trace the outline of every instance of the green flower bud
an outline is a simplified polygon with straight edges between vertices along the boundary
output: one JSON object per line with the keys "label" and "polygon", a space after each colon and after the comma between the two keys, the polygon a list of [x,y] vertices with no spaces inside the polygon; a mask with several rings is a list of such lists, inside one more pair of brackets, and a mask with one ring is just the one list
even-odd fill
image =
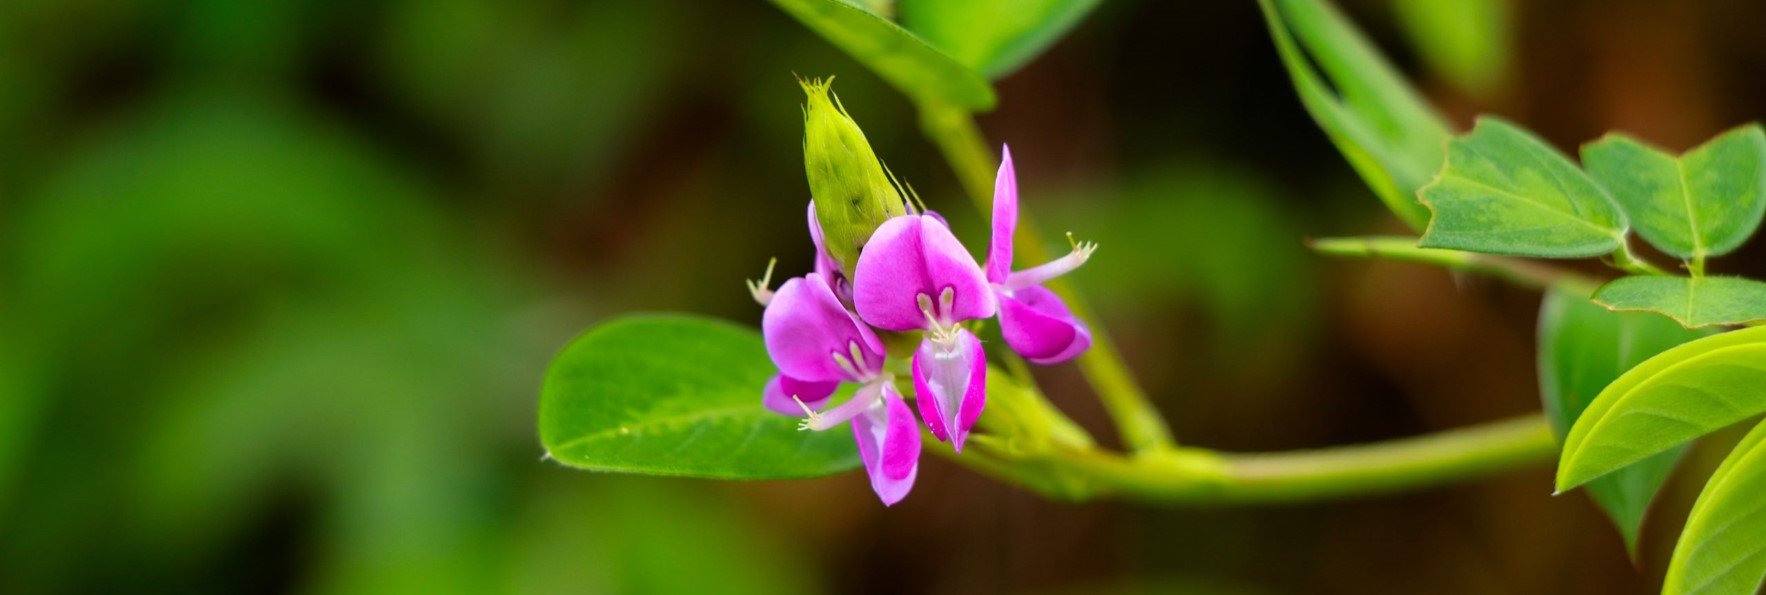
{"label": "green flower bud", "polygon": [[805,120],[804,154],[807,177],[828,252],[850,274],[857,260],[860,250],[876,228],[889,218],[908,213],[902,195],[872,150],[859,127],[847,114],[830,91],[831,79],[799,81],[808,98],[804,108]]}

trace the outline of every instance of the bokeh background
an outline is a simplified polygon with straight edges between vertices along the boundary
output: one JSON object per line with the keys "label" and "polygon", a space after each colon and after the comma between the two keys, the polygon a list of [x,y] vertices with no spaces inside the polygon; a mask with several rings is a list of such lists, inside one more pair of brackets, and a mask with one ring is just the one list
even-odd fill
{"label": "bokeh background", "polygon": [[[760,1],[463,0],[303,1],[9,0],[0,4],[0,593],[1636,593],[1655,588],[1680,518],[1721,448],[1701,452],[1666,491],[1635,565],[1606,521],[1578,494],[1553,498],[1547,467],[1423,493],[1302,506],[1174,510],[1119,503],[1053,505],[927,456],[915,494],[892,510],[878,505],[860,473],[809,481],[730,483],[588,474],[542,461],[533,423],[539,380],[553,352],[596,321],[634,310],[687,310],[754,324],[760,316],[740,284],[777,254],[783,271],[808,270],[797,75],[828,76],[881,155],[965,236],[984,229],[902,96],[775,8]],[[1538,410],[1532,347],[1536,294],[1406,264],[1328,261],[1305,250],[1304,238],[1401,231],[1299,107],[1252,0],[1109,0],[1045,56],[999,84],[1001,107],[980,120],[990,141],[1012,143],[1028,210],[1104,247],[1076,279],[1185,443],[1235,450],[1304,448],[1410,435]],[[1457,124],[1488,111],[1525,123],[1567,149],[1616,127],[1680,150],[1766,111],[1766,5],[1744,0],[1487,0],[1493,18],[1470,18],[1432,0],[1344,0],[1344,8]],[[1053,400],[1102,437],[1108,423],[1070,366],[1042,374]],[[1766,274],[1758,242],[1714,267],[1728,273]]]}

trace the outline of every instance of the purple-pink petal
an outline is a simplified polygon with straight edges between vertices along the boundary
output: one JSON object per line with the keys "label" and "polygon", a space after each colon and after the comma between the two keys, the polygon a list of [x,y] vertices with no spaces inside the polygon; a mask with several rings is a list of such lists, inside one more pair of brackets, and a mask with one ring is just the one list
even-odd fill
{"label": "purple-pink petal", "polygon": [[960,329],[947,342],[928,338],[924,340],[915,355],[912,365],[917,404],[928,428],[939,440],[952,442],[956,451],[961,452],[966,437],[985,407],[986,360],[984,351],[978,338],[967,329]]}
{"label": "purple-pink petal", "polygon": [[903,499],[911,489],[917,474],[917,464],[921,448],[921,438],[912,414],[892,386],[885,384],[883,388],[883,400],[879,405],[853,418],[851,423],[860,454],[874,491],[887,507]]}
{"label": "purple-pink petal", "polygon": [[[763,390],[763,405],[774,412],[793,417],[805,417],[804,405],[815,411],[820,411],[827,403],[839,386],[839,382],[818,382],[801,380],[782,374],[775,376],[768,381]],[[797,401],[803,402],[801,407]]]}
{"label": "purple-pink petal", "polygon": [[844,307],[821,277],[811,275],[787,280],[775,293],[763,315],[762,330],[769,355],[783,374],[800,380],[813,382],[866,381],[880,372],[884,359],[884,346],[872,330]]}
{"label": "purple-pink petal", "polygon": [[992,232],[990,249],[986,266],[986,278],[990,283],[1003,284],[1010,273],[1013,257],[1013,238],[1018,217],[1018,190],[1013,162],[1008,146],[1002,146],[1003,159],[996,177],[996,187],[993,199]]}
{"label": "purple-pink petal", "polygon": [[905,331],[929,328],[931,323],[923,306],[930,305],[932,315],[942,325],[992,316],[997,308],[991,290],[978,264],[946,226],[918,215],[903,215],[889,219],[875,231],[860,254],[853,276],[854,303],[861,317],[873,326],[894,331]]}
{"label": "purple-pink petal", "polygon": [[851,302],[851,288],[838,262],[826,251],[824,233],[817,217],[815,204],[812,198],[808,206],[808,227],[815,249],[814,273],[821,277],[839,299],[845,302]]}
{"label": "purple-pink petal", "polygon": [[1069,310],[1058,296],[1048,289],[1038,286],[1032,286],[1008,292],[998,292],[1000,332],[1008,346],[1033,363],[1044,365],[1059,363],[1076,357],[1092,345],[1088,327]]}

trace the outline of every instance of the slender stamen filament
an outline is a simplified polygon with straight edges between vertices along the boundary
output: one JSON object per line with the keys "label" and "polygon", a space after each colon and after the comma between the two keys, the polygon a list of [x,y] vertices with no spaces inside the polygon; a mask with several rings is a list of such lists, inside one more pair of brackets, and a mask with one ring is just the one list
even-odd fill
{"label": "slender stamen filament", "polygon": [[[838,367],[850,377],[848,378],[857,379],[862,377],[855,361],[863,363],[863,358],[848,359],[846,355],[838,353],[833,353],[832,357]],[[854,350],[856,357],[856,346]]]}
{"label": "slender stamen filament", "polygon": [[888,374],[863,385],[850,400],[834,408],[818,413],[799,403],[808,415],[799,425],[799,430],[824,431],[835,427],[864,412],[880,400],[884,385],[894,381]]}
{"label": "slender stamen filament", "polygon": [[758,281],[750,280],[744,281],[753,299],[763,307],[768,306],[774,294],[769,288],[770,280],[777,262],[776,257],[770,259],[762,279]]}
{"label": "slender stamen filament", "polygon": [[1097,244],[1089,242],[1080,242],[1075,244],[1072,252],[1060,258],[1026,270],[1010,273],[1004,284],[1006,290],[1016,290],[1041,284],[1077,269],[1086,262],[1097,248]]}

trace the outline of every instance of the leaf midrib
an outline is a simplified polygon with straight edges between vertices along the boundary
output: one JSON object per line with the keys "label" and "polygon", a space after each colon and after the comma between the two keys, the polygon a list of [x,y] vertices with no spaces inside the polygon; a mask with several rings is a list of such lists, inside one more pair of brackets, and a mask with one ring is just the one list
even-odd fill
{"label": "leaf midrib", "polygon": [[1691,195],[1691,189],[1687,178],[1687,174],[1683,156],[1672,160],[1675,166],[1683,200],[1686,210],[1690,235],[1693,245],[1692,257],[1696,260],[1703,259],[1707,251],[1702,235],[1699,230],[1698,217]]}
{"label": "leaf midrib", "polygon": [[740,405],[706,410],[701,410],[678,416],[649,418],[643,421],[624,424],[609,429],[575,437],[551,450],[556,451],[564,451],[588,442],[618,435],[622,433],[635,434],[654,427],[729,417],[735,417],[745,414],[755,414],[758,405]]}
{"label": "leaf midrib", "polygon": [[[1588,437],[1600,433],[1606,425],[1615,418],[1612,413],[1631,400],[1635,394],[1656,382],[1660,377],[1684,366],[1688,366],[1709,358],[1735,350],[1754,349],[1766,346],[1761,343],[1749,342],[1736,345],[1729,345],[1689,358],[1658,371],[1632,387],[1610,407],[1600,413],[1600,417],[1582,439],[1577,441],[1575,458],[1570,463],[1569,468],[1575,468],[1582,462],[1584,453],[1591,447]],[[1576,485],[1581,485],[1617,470],[1622,466],[1584,480]]]}
{"label": "leaf midrib", "polygon": [[1499,195],[1510,197],[1544,210],[1566,217],[1575,222],[1599,232],[1604,236],[1623,238],[1622,234],[1616,234],[1613,229],[1595,224],[1573,212],[1567,212],[1533,198],[1481,182],[1457,173],[1448,173],[1444,172],[1441,178],[1456,180]]}

